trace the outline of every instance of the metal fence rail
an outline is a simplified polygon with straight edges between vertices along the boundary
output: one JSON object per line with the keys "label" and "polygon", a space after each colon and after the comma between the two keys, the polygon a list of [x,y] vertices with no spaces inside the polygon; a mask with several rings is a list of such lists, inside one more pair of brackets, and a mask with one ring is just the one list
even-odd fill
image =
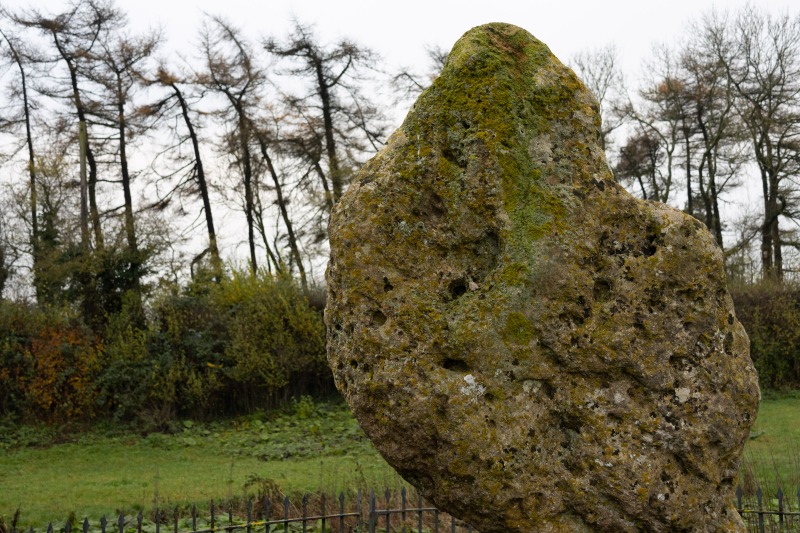
{"label": "metal fence rail", "polygon": [[[748,531],[760,533],[773,532],[800,532],[800,489],[797,490],[796,497],[797,507],[793,511],[791,499],[787,499],[781,488],[777,490],[775,501],[765,502],[765,496],[763,491],[759,486],[755,493],[756,499],[755,504],[755,508],[746,507],[743,503],[743,488],[739,485],[736,490],[736,508],[747,524]],[[777,503],[777,508],[772,508],[772,503]]]}
{"label": "metal fence rail", "polygon": [[[257,501],[251,499],[236,505],[230,501],[225,508],[210,501],[207,517],[200,517],[196,505],[187,510],[175,507],[168,510],[155,508],[147,520],[141,510],[134,516],[119,514],[113,524],[104,516],[93,524],[87,517],[78,525],[67,519],[63,527],[55,528],[51,522],[46,529],[47,533],[224,533],[239,531],[250,533],[474,533],[471,526],[429,505],[417,494],[412,503],[407,488],[393,492],[387,488],[379,498],[373,490],[365,497],[360,490],[349,502],[344,493],[330,501],[324,493],[314,497],[305,494],[297,506],[287,497],[273,500],[267,497]],[[741,487],[736,487],[736,508],[747,524],[749,533],[777,532],[784,533],[800,533],[800,488],[794,502],[779,489],[774,498],[766,498],[761,488],[756,489],[755,498],[746,498]],[[9,533],[36,533],[33,527],[22,531],[12,524],[5,531]]]}

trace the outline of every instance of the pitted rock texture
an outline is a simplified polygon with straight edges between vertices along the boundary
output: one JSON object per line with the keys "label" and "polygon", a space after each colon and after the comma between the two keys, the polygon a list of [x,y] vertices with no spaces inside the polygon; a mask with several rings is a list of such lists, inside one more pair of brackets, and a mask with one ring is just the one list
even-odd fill
{"label": "pitted rock texture", "polygon": [[481,532],[682,531],[745,531],[733,504],[732,488],[744,442],[756,414],[759,392],[745,334],[726,288],[721,251],[699,221],[665,205],[637,200],[615,183],[600,147],[597,102],[583,84],[528,32],[507,24],[491,24],[470,30],[455,45],[438,80],[422,94],[387,146],[363,167],[331,216],[331,257],[328,270],[328,355],[337,383],[369,437],[391,465],[438,506],[472,523]]}

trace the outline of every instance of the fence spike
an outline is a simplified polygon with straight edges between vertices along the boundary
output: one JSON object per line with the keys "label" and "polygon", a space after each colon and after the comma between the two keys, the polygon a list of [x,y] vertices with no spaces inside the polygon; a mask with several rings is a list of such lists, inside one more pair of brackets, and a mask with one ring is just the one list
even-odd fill
{"label": "fence spike", "polygon": [[65,533],[71,533],[72,526],[71,519],[68,518],[66,523],[65,526]]}
{"label": "fence spike", "polygon": [[193,504],[191,513],[192,519],[192,529],[193,531],[197,531],[197,512],[196,505],[194,505]]}
{"label": "fence spike", "polygon": [[742,500],[743,492],[741,486],[742,485],[737,485],[736,491],[735,492],[737,500],[737,508],[740,512],[741,515],[742,505]]}
{"label": "fence spike", "polygon": [[101,529],[101,533],[105,533],[106,532],[107,522],[108,524],[105,514],[101,517],[100,521]]}
{"label": "fence spike", "polygon": [[778,507],[778,512],[779,528],[782,532],[784,523],[784,501],[783,503],[784,495],[782,490],[780,486],[777,491]]}
{"label": "fence spike", "polygon": [[456,533],[456,526],[455,517],[451,516],[451,533]]}
{"label": "fence spike", "polygon": [[143,515],[142,510],[140,509],[137,515],[137,533],[142,533],[142,529]]}
{"label": "fence spike", "polygon": [[124,515],[120,513],[118,516],[117,524],[119,533],[124,533]]}
{"label": "fence spike", "polygon": [[[53,529],[52,522],[48,524],[47,533],[53,533]],[[33,529],[31,526],[31,531],[32,533]]]}
{"label": "fence spike", "polygon": [[173,515],[174,521],[174,529],[173,533],[178,533],[178,529],[179,511],[177,506],[175,506]]}
{"label": "fence spike", "polygon": [[89,524],[88,517],[85,517],[82,527],[83,533],[87,533],[89,529]]}
{"label": "fence spike", "polygon": [[210,503],[210,529],[213,531],[215,528],[215,504],[213,498]]}
{"label": "fence spike", "polygon": [[158,508],[159,507],[156,507],[154,512],[155,532],[156,533],[160,533],[161,514]]}
{"label": "fence spike", "polygon": [[233,506],[233,502],[232,499],[229,503],[228,510],[229,526],[233,524],[232,514]]}

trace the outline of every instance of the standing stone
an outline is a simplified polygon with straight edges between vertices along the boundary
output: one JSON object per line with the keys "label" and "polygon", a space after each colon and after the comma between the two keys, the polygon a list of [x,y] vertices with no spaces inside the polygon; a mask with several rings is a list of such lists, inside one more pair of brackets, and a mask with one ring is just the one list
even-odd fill
{"label": "standing stone", "polygon": [[482,532],[681,531],[744,531],[731,494],[741,453],[757,409],[759,393],[745,332],[737,319],[726,287],[722,252],[699,221],[666,205],[635,199],[614,181],[600,147],[598,104],[586,87],[540,42],[519,27],[491,23],[469,31],[455,45],[439,78],[422,94],[387,146],[362,168],[330,217],[331,258],[328,270],[328,356],[338,385],[368,435],[389,463],[436,505],[468,521]]}

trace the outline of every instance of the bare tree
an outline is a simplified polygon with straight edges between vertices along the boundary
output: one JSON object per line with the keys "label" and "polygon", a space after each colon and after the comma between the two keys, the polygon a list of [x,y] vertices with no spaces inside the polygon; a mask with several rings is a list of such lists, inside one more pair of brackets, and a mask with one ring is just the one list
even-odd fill
{"label": "bare tree", "polygon": [[[683,93],[684,81],[677,75],[677,67],[673,52],[668,47],[654,47],[654,58],[646,67],[647,80],[643,89],[638,91],[639,101],[636,103],[630,99],[620,108],[620,112],[635,125],[635,137],[639,137],[647,131],[647,137],[656,140],[663,155],[660,172],[660,185],[656,200],[667,203],[671,200],[676,184],[674,183],[680,144],[691,132],[687,125],[693,119]],[[688,206],[687,210],[691,212],[691,159],[688,151],[685,155]]]}
{"label": "bare tree", "polygon": [[302,150],[303,154],[315,171],[325,192],[325,203],[329,208],[340,199],[354,167],[359,165],[358,157],[369,149],[377,150],[383,142],[387,130],[382,112],[363,94],[361,86],[366,82],[366,71],[374,68],[377,58],[373,51],[345,39],[332,46],[322,45],[310,27],[295,21],[294,31],[282,43],[272,37],[265,40],[264,47],[268,52],[288,62],[287,74],[307,82],[307,93],[299,95],[287,95],[285,99],[294,116],[295,138],[288,141]]}
{"label": "bare tree", "polygon": [[[692,141],[696,139],[695,155],[698,159],[695,164],[698,195],[702,203],[701,209],[697,209],[687,204],[687,211],[702,219],[713,234],[719,246],[723,247],[723,225],[720,212],[720,197],[738,184],[737,176],[745,160],[742,153],[742,132],[734,110],[734,91],[723,66],[716,58],[707,35],[698,27],[683,49],[680,58],[680,75],[683,82],[683,98],[694,115],[684,134],[686,143],[685,152],[690,166]],[[691,179],[686,183],[691,187]]]}
{"label": "bare tree", "polygon": [[800,166],[800,15],[769,15],[752,6],[747,6],[734,19],[714,13],[705,19],[704,23],[717,59],[724,68],[736,95],[736,110],[747,131],[753,155],[760,174],[764,208],[761,229],[761,258],[764,277],[779,280],[783,278],[783,245],[780,224],[781,217],[793,219],[798,215],[799,201],[796,180]]}
{"label": "bare tree", "polygon": [[88,165],[88,176],[82,176],[81,191],[81,232],[84,248],[89,246],[89,218],[93,229],[97,249],[104,248],[104,240],[96,194],[98,175],[97,164],[90,140],[87,119],[90,103],[85,96],[81,86],[84,71],[90,67],[86,63],[91,60],[93,50],[108,32],[119,28],[123,21],[122,13],[105,0],[72,1],[68,6],[67,10],[55,15],[45,14],[35,8],[19,13],[8,13],[8,17],[20,26],[37,30],[50,40],[56,52],[53,62],[62,62],[67,70],[67,91],[63,90],[61,84],[54,85],[51,94],[67,99],[74,108],[78,121],[79,143]]}
{"label": "bare tree", "polygon": [[600,48],[582,51],[575,55],[570,61],[570,65],[593,93],[600,104],[602,147],[607,152],[611,147],[611,134],[625,123],[625,113],[620,111],[623,107],[623,96],[625,92],[623,75],[619,66],[618,53],[615,45],[609,44]]}
{"label": "bare tree", "polygon": [[270,153],[270,138],[265,126],[258,118],[258,109],[264,107],[262,91],[267,82],[266,72],[257,64],[251,47],[242,36],[239,30],[220,17],[210,17],[209,23],[204,28],[201,36],[206,70],[199,78],[203,85],[225,96],[228,104],[227,114],[235,125],[233,138],[236,149],[231,152],[238,154],[238,161],[242,171],[245,190],[245,202],[252,267],[256,272],[256,263],[254,231],[257,225],[261,230],[263,243],[276,270],[282,269],[281,262],[277,260],[277,250],[273,250],[266,235],[259,195],[259,176],[256,159],[250,147],[254,142],[262,159],[264,169],[269,176],[276,196],[276,203],[286,230],[291,257],[298,271],[302,287],[307,290],[306,274],[296,234],[289,214],[281,180]]}
{"label": "bare tree", "polygon": [[[36,169],[36,159],[31,126],[32,102],[30,96],[28,77],[28,69],[36,60],[36,53],[18,36],[12,35],[6,31],[0,30],[0,35],[5,40],[7,57],[19,70],[19,84],[11,89],[11,99],[20,100],[20,112],[11,118],[5,117],[0,122],[6,129],[13,124],[24,123],[25,137],[25,145],[28,157],[27,166],[29,181],[29,211],[31,231],[30,242],[34,276],[34,287],[39,287],[36,280],[39,258],[39,235]],[[9,261],[8,254],[3,253],[3,266]],[[4,285],[8,276],[2,279]]]}
{"label": "bare tree", "polygon": [[445,64],[449,52],[437,45],[430,45],[425,47],[428,62],[426,71],[422,73],[414,71],[407,67],[403,67],[391,78],[391,85],[397,97],[398,102],[414,99],[438,77]]}
{"label": "bare tree", "polygon": [[138,71],[142,70],[146,61],[150,59],[160,41],[160,35],[156,33],[138,36],[117,33],[113,35],[105,35],[100,44],[100,50],[95,54],[97,65],[89,74],[89,78],[102,88],[102,100],[93,113],[110,128],[116,132],[118,151],[116,155],[120,172],[120,181],[123,193],[124,223],[124,231],[132,262],[132,274],[137,284],[141,273],[139,269],[140,253],[134,218],[134,210],[131,183],[133,179],[129,167],[128,146],[131,135],[138,130],[143,130],[143,126],[133,113],[133,121],[129,109],[134,108],[133,93],[138,83]]}
{"label": "bare tree", "polygon": [[[193,86],[187,79],[172,71],[163,63],[158,66],[154,75],[150,77],[141,74],[144,83],[150,86],[159,86],[165,88],[167,93],[152,103],[139,108],[138,113],[148,118],[154,123],[164,125],[169,129],[173,141],[163,148],[157,156],[157,160],[172,159],[177,165],[177,169],[159,173],[162,179],[172,183],[168,191],[159,198],[154,205],[162,209],[167,207],[175,194],[192,196],[199,194],[203,208],[203,212],[209,243],[208,248],[195,258],[198,262],[206,253],[210,253],[210,262],[215,280],[221,279],[222,271],[222,263],[219,250],[210,195],[209,181],[207,177],[200,148],[199,123],[201,116],[194,108],[194,103],[201,95],[194,97],[187,93],[187,88],[190,92]],[[191,147],[191,155],[186,157],[182,148],[187,142]],[[182,123],[186,130],[178,126]]]}

